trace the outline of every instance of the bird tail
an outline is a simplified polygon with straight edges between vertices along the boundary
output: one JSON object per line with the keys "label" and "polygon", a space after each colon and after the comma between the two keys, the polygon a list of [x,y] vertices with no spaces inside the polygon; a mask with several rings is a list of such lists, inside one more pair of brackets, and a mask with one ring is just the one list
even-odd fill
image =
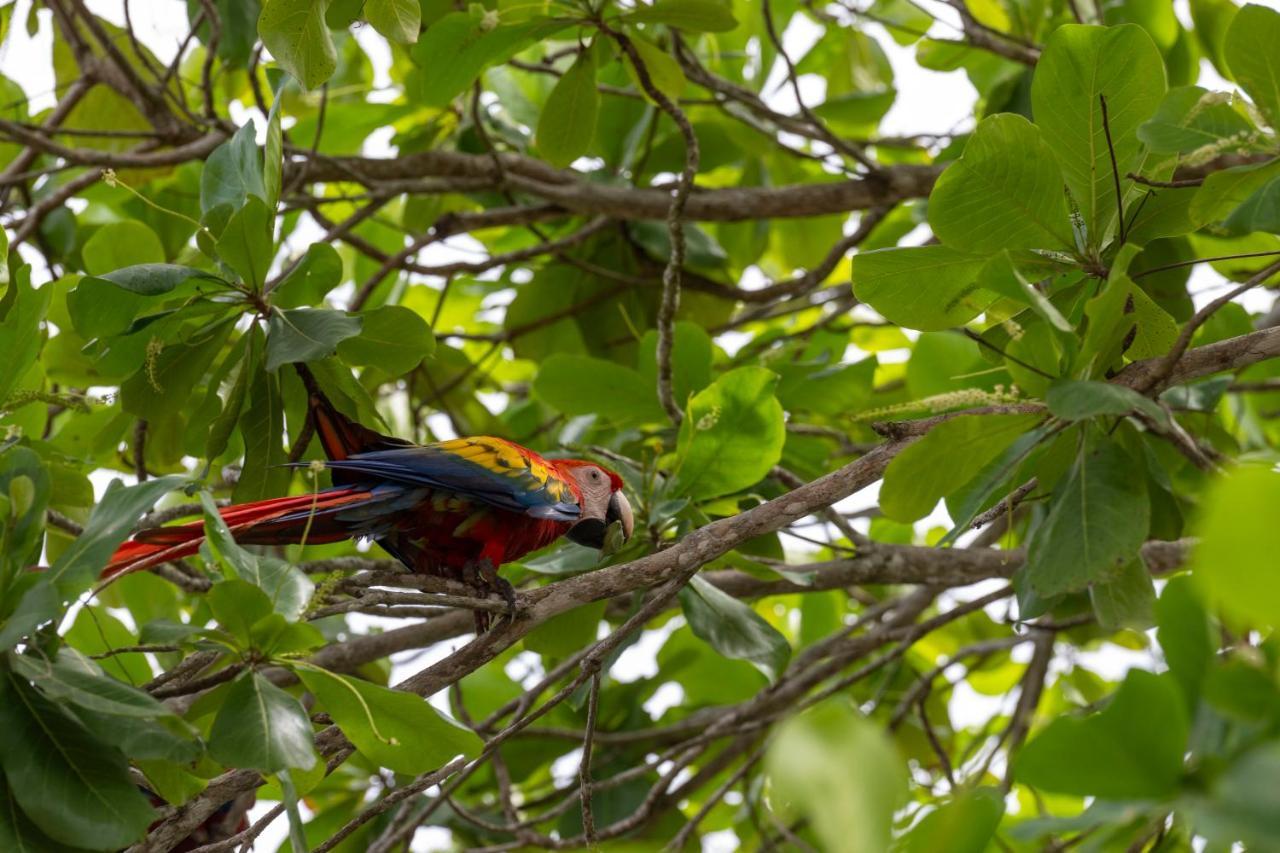
{"label": "bird tail", "polygon": [[[310,418],[326,455],[331,460],[343,460],[354,454],[410,446],[410,442],[372,430],[356,422],[338,410],[320,388],[313,373],[303,363],[294,363],[295,368],[308,393],[308,409]],[[341,482],[342,477],[335,477],[335,483]]]}
{"label": "bird tail", "polygon": [[[266,500],[222,508],[219,513],[237,541],[246,544],[286,544],[299,542],[305,537],[308,542],[317,543],[335,541],[352,536],[350,526],[333,517],[339,511],[377,498],[369,488],[331,488],[315,493]],[[101,575],[104,580],[197,553],[206,536],[203,521],[150,529],[140,532],[117,549]]]}

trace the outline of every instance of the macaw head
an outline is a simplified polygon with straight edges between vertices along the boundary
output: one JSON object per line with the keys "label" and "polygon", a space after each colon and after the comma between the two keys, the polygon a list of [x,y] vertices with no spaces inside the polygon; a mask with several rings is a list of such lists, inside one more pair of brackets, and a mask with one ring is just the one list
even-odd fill
{"label": "macaw head", "polygon": [[620,522],[624,541],[633,534],[634,520],[632,509],[623,491],[623,482],[618,474],[593,462],[585,460],[555,460],[555,464],[563,476],[575,483],[581,496],[579,518],[566,534],[570,540],[585,546],[601,549],[605,546],[606,531],[613,522]]}

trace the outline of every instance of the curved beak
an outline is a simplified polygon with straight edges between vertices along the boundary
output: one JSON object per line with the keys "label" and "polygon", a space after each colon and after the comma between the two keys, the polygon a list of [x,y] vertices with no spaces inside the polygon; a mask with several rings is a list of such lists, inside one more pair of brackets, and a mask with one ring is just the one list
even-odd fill
{"label": "curved beak", "polygon": [[634,518],[631,506],[623,493],[619,491],[612,494],[607,508],[605,519],[585,518],[573,525],[565,535],[575,543],[600,550],[606,548],[608,530],[616,523],[621,527],[622,538],[624,542],[630,539],[634,528]]}
{"label": "curved beak", "polygon": [[606,516],[606,525],[619,521],[622,526],[623,540],[627,541],[631,538],[634,528],[634,518],[632,509],[624,493],[619,490],[611,495]]}

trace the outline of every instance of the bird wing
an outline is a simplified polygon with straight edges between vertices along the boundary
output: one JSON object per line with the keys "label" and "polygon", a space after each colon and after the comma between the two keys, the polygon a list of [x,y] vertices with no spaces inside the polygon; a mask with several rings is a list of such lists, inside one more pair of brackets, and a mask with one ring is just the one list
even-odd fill
{"label": "bird wing", "polygon": [[343,459],[329,461],[326,466],[349,475],[444,490],[504,510],[547,520],[574,522],[580,517],[579,496],[570,482],[560,476],[548,462],[536,453],[506,440],[483,436],[456,439],[424,446],[384,450],[355,454]]}

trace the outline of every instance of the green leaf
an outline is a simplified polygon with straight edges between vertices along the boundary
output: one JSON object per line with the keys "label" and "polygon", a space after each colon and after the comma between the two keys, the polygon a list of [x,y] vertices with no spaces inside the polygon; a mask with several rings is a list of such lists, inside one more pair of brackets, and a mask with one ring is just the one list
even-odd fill
{"label": "green leaf", "polygon": [[265,185],[261,154],[256,144],[256,128],[251,118],[247,123],[239,128],[233,137],[216,148],[206,160],[201,177],[200,200],[202,213],[207,213],[220,205],[227,204],[234,210],[239,209],[251,194],[266,202],[268,195]]}
{"label": "green leaf", "polygon": [[123,290],[143,296],[154,296],[167,294],[175,290],[178,286],[194,279],[207,281],[211,283],[221,283],[221,279],[207,272],[192,267],[165,263],[144,263],[115,269],[95,277],[108,282]]}
{"label": "green leaf", "polygon": [[694,574],[687,586],[680,590],[679,596],[683,612],[693,633],[725,657],[750,661],[772,680],[777,681],[790,659],[791,649],[786,639],[748,605],[721,590],[699,576]]}
{"label": "green leaf", "polygon": [[175,716],[149,718],[114,715],[79,707],[72,710],[77,719],[95,736],[113,745],[132,760],[175,762],[186,765],[198,760],[203,752],[202,745],[196,740],[199,730]]}
{"label": "green leaf", "polygon": [[[251,373],[255,368],[256,360],[254,354],[246,349],[238,364],[235,379],[219,413],[210,424],[205,445],[205,459],[210,465],[226,451],[232,433],[244,407],[250,380]],[[257,339],[251,336],[247,340],[252,341]]]}
{"label": "green leaf", "polygon": [[536,144],[543,156],[553,165],[561,167],[567,166],[587,152],[594,138],[600,97],[596,85],[596,68],[593,49],[584,48],[576,60],[557,82],[548,96],[537,125]]}
{"label": "green leaf", "polygon": [[1190,207],[1190,217],[1193,222],[1200,225],[1222,222],[1263,188],[1280,177],[1280,158],[1266,162],[1235,167],[1214,172],[1208,175],[1192,200]]}
{"label": "green leaf", "polygon": [[761,367],[747,366],[729,371],[691,398],[678,436],[674,480],[670,488],[670,496],[687,495],[696,500],[718,497],[748,488],[763,478],[780,459],[786,436],[783,409],[773,393],[779,377]]}
{"label": "green leaf", "polygon": [[1195,86],[1171,88],[1154,115],[1138,129],[1137,136],[1155,153],[1187,153],[1209,146],[1219,146],[1229,140],[1243,140],[1254,128],[1245,116],[1233,106],[1226,95]]}
{"label": "green leaf", "polygon": [[102,499],[95,507],[83,530],[62,553],[48,572],[49,577],[63,594],[68,597],[76,595],[102,570],[117,547],[125,540],[139,518],[154,505],[161,496],[179,487],[186,479],[180,476],[172,475],[153,479],[134,486],[123,486],[119,480],[113,480]]}
{"label": "green leaf", "polygon": [[1134,559],[1147,534],[1150,510],[1144,473],[1117,442],[1105,440],[1077,460],[1066,481],[1056,488],[1048,516],[1032,535],[1023,572],[1037,594],[1046,597],[1085,589],[1089,584],[1111,580],[1128,563]]}
{"label": "green leaf", "polygon": [[1090,597],[1099,626],[1105,631],[1118,631],[1126,628],[1142,632],[1154,624],[1155,591],[1151,576],[1146,567],[1139,559],[1127,564],[1115,578],[1089,586]]}
{"label": "green leaf", "polygon": [[[232,495],[234,502],[247,502],[277,495],[284,491],[291,477],[291,470],[283,466],[288,458],[281,439],[284,428],[283,402],[281,398],[278,377],[270,371],[254,368],[250,374],[247,405],[240,419],[239,428],[245,444],[244,462],[241,474]],[[250,345],[257,351],[262,350],[261,331],[255,327],[249,333],[252,337]]]}
{"label": "green leaf", "polygon": [[934,427],[921,439],[900,452],[887,466],[880,495],[880,507],[887,517],[903,522],[915,521],[931,512],[939,500],[961,488],[1022,435],[1032,429],[1041,418],[1036,415],[983,415],[958,417]]}
{"label": "green leaf", "polygon": [[856,296],[893,323],[921,331],[936,331],[961,325],[976,317],[991,300],[978,299],[976,279],[988,259],[941,245],[884,249],[856,254],[852,259],[852,279]]}
{"label": "green leaf", "polygon": [[258,24],[258,31],[264,44],[274,58],[307,90],[317,89],[332,76],[337,66],[336,49],[324,20],[326,3],[322,0],[266,0]]}
{"label": "green leaf", "polygon": [[629,22],[662,24],[694,32],[728,32],[739,26],[730,4],[721,0],[657,0],[651,5],[638,5],[637,9],[623,17]]}
{"label": "green leaf", "polygon": [[1128,387],[1107,382],[1085,380],[1069,381],[1058,382],[1049,389],[1046,399],[1050,412],[1056,416],[1065,420],[1075,421],[1104,416],[1121,416],[1136,412],[1142,413],[1163,424],[1168,424],[1170,416],[1151,399]]}
{"label": "green leaf", "polygon": [[282,75],[281,84],[276,87],[273,102],[268,114],[267,127],[263,150],[263,181],[266,205],[273,211],[277,208],[282,188],[283,170],[283,133],[281,123],[281,111],[283,100],[283,83],[285,79]]}
{"label": "green leaf", "polygon": [[228,336],[233,330],[236,318],[232,317],[209,325],[190,335],[187,343],[168,345],[121,385],[121,405],[124,411],[157,423],[178,414],[191,397],[192,390],[199,382],[222,348]]}
{"label": "green leaf", "polygon": [[[600,621],[603,617],[606,602],[601,601],[585,605],[555,616],[538,625],[523,640],[524,648],[553,660],[562,660],[595,640]],[[585,568],[593,567],[598,559],[597,553],[588,549],[561,549],[548,556],[561,558],[565,563],[577,558],[590,561]],[[549,568],[545,562],[537,566],[527,566],[535,571],[547,573]]]}
{"label": "green leaf", "polygon": [[556,354],[543,362],[534,381],[534,390],[540,398],[562,412],[571,416],[596,415],[603,419],[620,424],[633,424],[665,421],[665,416],[657,400],[656,386],[645,381],[636,371],[615,362],[584,356]]}
{"label": "green leaf", "polygon": [[1006,249],[1037,248],[1071,250],[1075,248],[1062,186],[1062,174],[1038,128],[1017,114],[998,114],[982,120],[966,144],[963,156],[945,170],[932,191],[928,210],[930,225],[941,241],[956,250],[989,254]]}
{"label": "green leaf", "polygon": [[1217,652],[1217,644],[1208,615],[1197,596],[1193,580],[1186,575],[1169,579],[1156,603],[1157,638],[1172,676],[1182,688],[1189,708],[1196,704],[1202,683]]}
{"label": "green leaf", "polygon": [[1252,747],[1213,777],[1206,796],[1189,799],[1188,810],[1192,814],[1197,834],[1210,840],[1209,850],[1243,849],[1250,850],[1268,850],[1280,834],[1280,799],[1276,796],[1280,789],[1280,745],[1271,740]]}
{"label": "green leaf", "polygon": [[439,768],[459,754],[472,759],[482,750],[484,744],[477,735],[446,717],[420,696],[375,685],[367,681],[343,676],[308,666],[297,668],[297,674],[360,752],[376,764],[400,773],[415,775]]}
{"label": "green leaf", "polygon": [[156,234],[143,223],[135,221],[124,221],[105,225],[95,231],[82,249],[85,269],[89,274],[99,276],[124,267],[141,264],[159,264],[165,260],[164,248]]}
{"label": "green leaf", "polygon": [[1151,38],[1141,27],[1131,24],[1109,27],[1068,24],[1055,29],[1047,40],[1033,79],[1031,97],[1035,121],[1044,134],[1043,140],[1056,156],[1069,189],[1084,219],[1090,247],[1101,247],[1116,225],[1117,203],[1111,157],[1102,118],[1101,98],[1106,97],[1109,127],[1122,190],[1127,196],[1134,187],[1125,175],[1139,170],[1143,150],[1136,131],[1158,109],[1166,89],[1163,58]]}
{"label": "green leaf", "polygon": [[960,791],[953,798],[925,816],[908,834],[901,849],[902,853],[931,853],[945,849],[950,853],[983,853],[987,851],[1004,812],[1003,794],[997,789],[989,786]]}
{"label": "green leaf", "polygon": [[247,580],[230,578],[213,584],[206,597],[210,610],[220,626],[239,640],[245,649],[253,644],[253,627],[273,612],[273,605],[265,590]]}
{"label": "green leaf", "polygon": [[395,305],[386,305],[361,314],[362,327],[359,335],[345,339],[338,344],[337,353],[348,365],[375,365],[391,376],[400,376],[414,369],[435,351],[435,338],[429,325],[418,313],[406,307]]}
{"label": "green leaf", "polygon": [[[710,336],[700,325],[686,321],[677,321],[673,328],[672,366],[673,380],[673,393],[678,401],[687,400],[690,395],[705,388],[712,381],[713,343]],[[645,333],[639,344],[637,369],[646,384],[655,390],[657,381],[657,330],[651,329]]]}
{"label": "green leaf", "polygon": [[30,285],[30,267],[24,265],[15,271],[4,294],[0,299],[0,361],[6,368],[0,371],[0,403],[4,402],[21,379],[23,374],[35,361],[42,344],[41,322],[48,311],[52,289],[47,286],[35,291]]}
{"label": "green leaf", "polygon": [[97,739],[13,673],[0,673],[0,760],[12,794],[30,820],[56,842],[99,850],[122,849],[140,838],[156,815],[129,775],[125,757],[112,746]]}
{"label": "green leaf", "polygon": [[366,0],[364,7],[365,16],[374,29],[388,39],[403,44],[411,44],[417,41],[421,25],[421,8],[419,0]]}
{"label": "green leaf", "polygon": [[1280,56],[1276,55],[1275,45],[1280,42],[1280,11],[1255,4],[1250,4],[1243,7],[1234,17],[1227,31],[1224,49],[1224,58],[1235,79],[1252,99],[1273,129],[1280,129]]}
{"label": "green leaf", "polygon": [[251,671],[242,674],[233,682],[213,723],[209,738],[209,752],[214,759],[228,766],[272,773],[289,768],[310,769],[316,761],[311,723],[298,701],[257,673]]}
{"label": "green leaf", "polygon": [[770,806],[779,808],[782,814],[806,817],[824,850],[875,851],[889,850],[894,812],[907,797],[907,767],[888,738],[877,726],[856,712],[843,697],[835,697],[785,721],[770,744],[766,756],[766,768],[771,781]]}
{"label": "green leaf", "polygon": [[362,327],[362,318],[327,309],[300,308],[281,311],[273,311],[269,320],[265,365],[267,371],[274,371],[284,364],[318,360],[334,354],[339,343],[360,334]]}
{"label": "green leaf", "polygon": [[[673,101],[680,98],[687,81],[677,61],[665,51],[653,43],[633,33],[629,38],[654,87]],[[633,64],[629,57],[624,57],[623,64],[636,89],[649,98],[643,87]]]}
{"label": "green leaf", "polygon": [[19,655],[10,651],[8,660],[14,671],[31,681],[43,694],[51,699],[67,702],[92,710],[108,714],[138,717],[156,717],[172,715],[172,711],[146,693],[107,676],[96,663],[73,649],[63,647],[54,660],[41,660],[29,655]]}
{"label": "green leaf", "polygon": [[433,107],[443,107],[472,84],[486,67],[506,61],[535,41],[550,35],[565,25],[538,19],[521,23],[490,26],[484,17],[477,18],[466,12],[452,12],[440,18],[426,30],[413,49],[413,57],[420,68],[422,83],[421,96],[424,104]]}
{"label": "green leaf", "polygon": [[341,283],[343,275],[343,266],[341,258],[333,247],[326,243],[313,243],[300,260],[276,287],[270,291],[270,302],[278,308],[292,308],[319,304],[326,294]]}
{"label": "green leaf", "polygon": [[17,853],[78,853],[86,848],[72,847],[55,842],[42,832],[22,811],[2,773],[0,773],[0,849]]}
{"label": "green leaf", "polygon": [[974,284],[986,290],[1031,306],[1038,314],[1057,330],[1069,334],[1074,334],[1075,330],[1045,294],[1025,277],[1009,253],[1004,251],[991,258],[983,267]]}
{"label": "green leaf", "polygon": [[256,196],[249,196],[243,207],[232,216],[216,242],[216,250],[219,258],[240,276],[242,282],[256,291],[260,291],[266,279],[274,253],[273,235],[274,217],[264,201]]}
{"label": "green leaf", "polygon": [[1132,668],[1103,711],[1086,717],[1059,716],[1023,747],[1015,761],[1015,777],[1022,783],[1056,793],[1119,799],[1160,798],[1173,794],[1178,788],[1189,729],[1185,707],[1171,678]]}
{"label": "green leaf", "polygon": [[1237,620],[1260,627],[1280,625],[1280,578],[1274,570],[1276,554],[1280,553],[1280,527],[1264,508],[1280,506],[1280,473],[1264,466],[1242,466],[1231,471],[1212,484],[1203,498],[1196,528],[1200,538],[1191,556],[1192,577],[1205,599]]}
{"label": "green leaf", "polygon": [[236,576],[257,586],[268,596],[272,609],[291,621],[300,618],[316,586],[303,571],[285,560],[249,552],[237,544],[208,492],[200,492],[200,499],[204,510],[205,532],[210,550],[221,563],[232,570]]}
{"label": "green leaf", "polygon": [[1224,229],[1230,233],[1238,233],[1243,234],[1255,231],[1263,231],[1280,234],[1280,178],[1274,178],[1247,198],[1223,223]]}

